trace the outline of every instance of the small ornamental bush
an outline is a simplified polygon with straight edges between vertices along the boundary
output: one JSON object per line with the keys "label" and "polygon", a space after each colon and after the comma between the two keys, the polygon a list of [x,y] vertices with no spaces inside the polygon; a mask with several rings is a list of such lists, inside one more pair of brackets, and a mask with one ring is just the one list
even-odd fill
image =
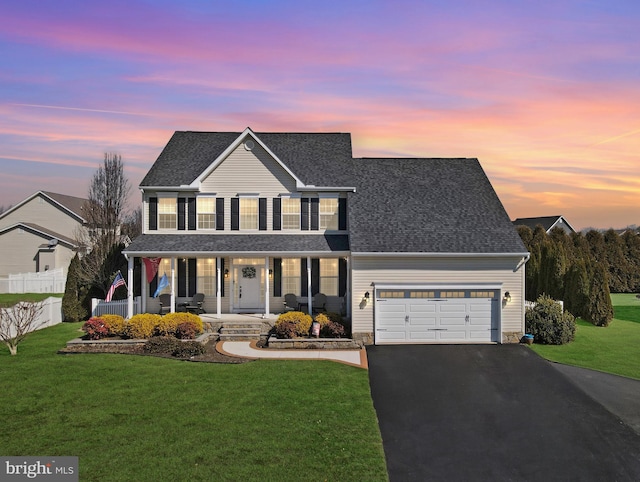
{"label": "small ornamental bush", "polygon": [[324,338],[340,338],[345,336],[345,329],[343,325],[337,322],[329,321],[328,323],[321,326],[320,336]]}
{"label": "small ornamental bush", "polygon": [[187,321],[180,323],[177,327],[175,331],[175,337],[179,339],[194,339],[200,332],[197,325],[194,321]]}
{"label": "small ornamental bush", "polygon": [[179,325],[186,322],[191,323],[196,327],[196,334],[202,333],[204,326],[201,318],[196,314],[185,312],[176,312],[174,313],[170,313],[163,316],[157,330],[159,334],[175,335]]}
{"label": "small ornamental bush", "polygon": [[127,324],[125,320],[122,316],[114,314],[105,314],[100,316],[101,320],[102,318],[108,326],[109,330],[109,335],[114,336],[126,336],[126,328]]}
{"label": "small ornamental bush", "polygon": [[332,321],[328,316],[328,313],[321,313],[317,315],[316,316],[314,320],[314,321],[320,323],[321,327],[321,328],[326,325]]}
{"label": "small ornamental bush", "polygon": [[535,343],[559,345],[568,343],[574,340],[575,335],[576,325],[574,316],[567,311],[563,312],[561,305],[548,296],[542,295],[536,301],[536,305],[532,308],[526,309],[525,318],[526,332],[533,335]]}
{"label": "small ornamental bush", "polygon": [[324,315],[331,321],[338,323],[343,324],[343,319],[341,314],[336,312],[326,312]]}
{"label": "small ornamental bush", "polygon": [[288,321],[284,321],[276,324],[273,328],[273,332],[277,338],[282,339],[290,339],[296,337],[296,324],[292,322]]}
{"label": "small ornamental bush", "polygon": [[188,341],[184,342],[180,342],[173,351],[172,355],[179,358],[188,358],[199,355],[203,354],[205,351],[205,347],[201,344],[195,341]]}
{"label": "small ornamental bush", "polygon": [[279,324],[287,322],[293,323],[295,326],[295,331],[297,336],[307,336],[310,330],[312,322],[312,317],[309,315],[302,312],[296,311],[284,313],[278,316],[278,318],[275,324],[276,329]]}
{"label": "small ornamental bush", "polygon": [[158,323],[160,322],[161,316],[157,314],[144,313],[135,315],[128,320],[127,329],[127,337],[135,339],[146,339],[152,336]]}
{"label": "small ornamental bush", "polygon": [[98,340],[108,336],[109,332],[109,327],[102,318],[98,317],[93,317],[83,324],[82,329],[86,334],[86,338],[93,340]]}
{"label": "small ornamental bush", "polygon": [[146,343],[143,345],[143,349],[146,353],[157,354],[171,354],[183,343],[172,336],[155,336],[148,339]]}

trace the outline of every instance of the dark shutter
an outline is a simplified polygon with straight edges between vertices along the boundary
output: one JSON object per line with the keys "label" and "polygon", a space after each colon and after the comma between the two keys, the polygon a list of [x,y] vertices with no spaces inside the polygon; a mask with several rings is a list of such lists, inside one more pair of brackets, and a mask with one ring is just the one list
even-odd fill
{"label": "dark shutter", "polygon": [[153,197],[149,199],[149,218],[148,223],[149,230],[157,230],[158,222],[158,197]]}
{"label": "dark shutter", "polygon": [[178,207],[178,214],[177,212],[178,220],[178,230],[184,230],[186,229],[185,220],[185,209],[186,199],[184,198],[178,198],[177,209]]}
{"label": "dark shutter", "polygon": [[221,297],[225,297],[225,274],[224,276],[225,270],[225,263],[224,258],[220,258],[221,276],[221,285],[220,287]]}
{"label": "dark shutter", "polygon": [[150,283],[150,295],[153,296],[153,295],[157,289],[158,281],[158,273],[156,273],[156,274]]}
{"label": "dark shutter", "polygon": [[196,198],[187,198],[188,216],[188,230],[196,230]]}
{"label": "dark shutter", "polygon": [[347,230],[347,198],[338,198],[338,230]]}
{"label": "dark shutter", "polygon": [[311,275],[312,295],[317,294],[320,290],[320,263],[318,258],[311,258]]}
{"label": "dark shutter", "polygon": [[339,290],[338,295],[342,297],[346,295],[347,279],[348,274],[347,271],[347,260],[341,257],[339,260]]}
{"label": "dark shutter", "polygon": [[177,295],[181,297],[187,297],[187,264],[185,259],[179,258],[177,263],[178,285]]}
{"label": "dark shutter", "polygon": [[195,295],[197,287],[197,264],[195,258],[188,258],[188,296],[192,296]]}
{"label": "dark shutter", "polygon": [[239,230],[239,204],[240,198],[231,198],[231,230]]}
{"label": "dark shutter", "polygon": [[267,199],[265,198],[259,198],[259,230],[267,230]]}
{"label": "dark shutter", "polygon": [[319,198],[311,198],[311,230],[319,230]]}
{"label": "dark shutter", "polygon": [[273,270],[273,296],[278,297],[282,296],[282,258],[274,258],[273,261],[274,265]]}
{"label": "dark shutter", "polygon": [[301,229],[304,230],[309,230],[309,198],[301,198]]}
{"label": "dark shutter", "polygon": [[224,230],[224,198],[216,198],[216,230]]}
{"label": "dark shutter", "polygon": [[273,231],[281,230],[281,198],[273,198]]}
{"label": "dark shutter", "polygon": [[306,297],[308,296],[307,265],[307,258],[301,258],[301,296]]}

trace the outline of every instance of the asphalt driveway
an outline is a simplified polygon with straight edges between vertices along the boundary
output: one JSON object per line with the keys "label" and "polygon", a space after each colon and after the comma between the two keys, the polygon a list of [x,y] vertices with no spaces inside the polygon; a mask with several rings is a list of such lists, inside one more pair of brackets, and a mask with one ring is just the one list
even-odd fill
{"label": "asphalt driveway", "polygon": [[552,480],[609,481],[640,480],[640,435],[543,359],[523,345],[414,345],[410,346],[367,346],[371,391],[378,417],[391,481],[460,480]]}

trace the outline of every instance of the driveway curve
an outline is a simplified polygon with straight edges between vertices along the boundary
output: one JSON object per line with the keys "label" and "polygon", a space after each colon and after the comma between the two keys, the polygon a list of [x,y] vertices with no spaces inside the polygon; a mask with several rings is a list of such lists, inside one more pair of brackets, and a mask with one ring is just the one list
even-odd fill
{"label": "driveway curve", "polygon": [[367,347],[371,392],[378,417],[391,481],[455,480],[490,480],[565,481],[640,480],[640,436],[620,419],[527,347],[519,345],[396,345]]}

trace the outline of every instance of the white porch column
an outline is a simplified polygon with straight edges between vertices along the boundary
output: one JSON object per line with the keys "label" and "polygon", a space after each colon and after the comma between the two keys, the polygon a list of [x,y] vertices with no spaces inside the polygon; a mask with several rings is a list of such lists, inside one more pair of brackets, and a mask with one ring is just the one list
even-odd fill
{"label": "white porch column", "polygon": [[175,305],[176,301],[175,286],[176,277],[175,268],[175,264],[176,258],[172,257],[171,260],[171,305],[170,312],[173,313],[175,312]]}
{"label": "white porch column", "polygon": [[265,277],[265,311],[264,318],[268,318],[270,313],[270,288],[269,265],[269,259],[268,255],[265,259],[265,271],[264,269]]}
{"label": "white porch column", "polygon": [[127,288],[128,294],[127,301],[128,299],[127,308],[128,318],[132,318],[133,314],[133,273],[134,257],[132,256],[128,258],[127,283]]}
{"label": "white porch column", "polygon": [[347,275],[346,284],[345,302],[346,306],[346,315],[350,320],[351,316],[352,303],[351,296],[351,274],[350,265],[351,265],[349,256],[345,257],[346,263],[346,277]]}
{"label": "white porch column", "polygon": [[147,310],[148,284],[149,280],[147,280],[146,271],[146,267],[145,263],[141,259],[141,312],[146,314]]}
{"label": "white porch column", "polygon": [[216,292],[217,314],[217,318],[220,319],[221,317],[221,285],[224,281],[221,275],[221,259],[218,255],[216,258]]}
{"label": "white porch column", "polygon": [[312,294],[311,261],[311,257],[307,255],[307,279],[308,301],[308,311],[309,315],[312,315],[313,311],[312,304],[312,298],[313,298]]}

